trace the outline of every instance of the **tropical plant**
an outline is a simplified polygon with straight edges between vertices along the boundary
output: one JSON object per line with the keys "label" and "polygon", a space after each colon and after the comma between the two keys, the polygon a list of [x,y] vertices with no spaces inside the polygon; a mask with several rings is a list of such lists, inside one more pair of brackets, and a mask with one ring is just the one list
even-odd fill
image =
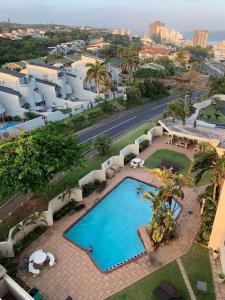
{"label": "tropical plant", "polygon": [[167,114],[173,118],[173,123],[175,123],[175,120],[178,119],[182,120],[183,124],[184,125],[185,125],[186,111],[182,103],[175,101],[171,101],[167,106]]}
{"label": "tropical plant", "polygon": [[93,147],[97,149],[99,155],[104,155],[108,154],[111,148],[111,144],[112,144],[110,137],[109,137],[105,135],[100,135],[102,136],[98,136],[94,139],[93,143]]}
{"label": "tropical plant", "polygon": [[124,49],[124,51],[122,53],[122,61],[121,68],[123,72],[128,74],[128,78],[130,84],[131,81],[133,72],[134,72],[138,69],[139,63],[139,59],[137,50],[131,47]]}
{"label": "tropical plant", "polygon": [[209,144],[205,143],[201,143],[203,144],[200,144],[200,151],[194,155],[194,160],[191,164],[190,166],[190,170],[192,173],[196,173],[195,176],[195,182],[196,184],[200,181],[202,177],[205,172],[212,171],[212,176],[211,181],[213,185],[213,201],[216,201],[219,194],[219,191],[224,181],[225,177],[225,154],[221,156],[219,156],[215,148]]}
{"label": "tropical plant", "polygon": [[85,65],[89,68],[86,75],[86,81],[89,81],[94,80],[96,83],[97,94],[97,98],[100,99],[100,86],[103,85],[107,85],[111,82],[111,78],[106,67],[105,68],[104,62],[103,62],[96,60],[95,64],[91,63],[87,63],[89,64]]}
{"label": "tropical plant", "polygon": [[29,216],[23,221],[24,225],[28,226],[31,225],[35,225],[39,224],[41,226],[46,226],[48,225],[47,222],[45,214],[42,212],[36,212],[34,213]]}
{"label": "tropical plant", "polygon": [[185,67],[186,65],[187,60],[185,54],[185,52],[183,51],[178,51],[176,54],[176,56],[175,61],[178,62],[180,66]]}

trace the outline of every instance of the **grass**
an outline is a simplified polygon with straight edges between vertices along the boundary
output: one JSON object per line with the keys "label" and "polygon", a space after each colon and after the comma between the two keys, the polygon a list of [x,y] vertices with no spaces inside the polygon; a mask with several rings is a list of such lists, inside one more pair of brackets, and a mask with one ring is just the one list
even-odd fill
{"label": "grass", "polygon": [[[208,249],[207,249],[202,246],[198,244],[194,244],[191,249],[189,253],[184,257],[183,256],[182,262],[184,266],[193,290],[198,300],[212,300],[216,299],[215,296],[211,269],[208,252]],[[207,283],[207,292],[204,292],[197,290],[197,281],[203,281]]]}
{"label": "grass", "polygon": [[160,167],[161,161],[164,159],[170,161],[179,168],[179,171],[187,173],[190,165],[191,161],[185,154],[179,153],[175,151],[164,149],[160,149],[153,153],[151,157],[147,159],[145,163],[146,167],[151,168],[155,168]]}
{"label": "grass", "polygon": [[[145,166],[150,169],[152,168],[156,168],[160,167],[161,161],[165,159],[171,162],[178,167],[179,171],[183,173],[189,173],[189,168],[191,161],[185,154],[170,150],[165,149],[161,149],[156,151],[145,161]],[[206,171],[203,175],[201,181],[196,185],[198,186],[210,184],[209,183],[212,176],[212,172],[210,171]],[[194,177],[194,174],[190,176]]]}
{"label": "grass", "polygon": [[182,297],[181,299],[186,300],[190,299],[188,292],[178,266],[176,262],[173,262],[157,271],[123,290],[119,293],[109,298],[111,300],[134,300],[138,299],[143,300],[153,300],[158,299],[153,294],[154,289],[159,285],[161,281],[165,281],[169,283],[181,293]]}
{"label": "grass", "polygon": [[217,112],[213,105],[210,105],[202,111],[202,114],[201,119],[206,121],[207,122],[211,122],[219,124],[225,124],[225,115],[221,112],[218,110]]}
{"label": "grass", "polygon": [[49,189],[43,192],[44,197],[49,200],[55,197],[62,192],[69,186],[73,187],[77,185],[80,178],[81,178],[93,170],[101,169],[101,163],[109,158],[114,155],[119,155],[120,150],[124,147],[128,145],[134,143],[135,139],[154,126],[154,123],[148,123],[141,127],[121,138],[116,142],[112,146],[111,150],[109,154],[105,156],[96,156],[92,158],[87,159],[84,167],[77,167],[68,172],[55,183],[51,185]]}

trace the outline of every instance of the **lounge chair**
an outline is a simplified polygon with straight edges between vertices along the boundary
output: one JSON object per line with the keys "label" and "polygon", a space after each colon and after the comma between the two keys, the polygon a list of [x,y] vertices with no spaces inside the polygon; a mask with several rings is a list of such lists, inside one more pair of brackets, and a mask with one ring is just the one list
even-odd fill
{"label": "lounge chair", "polygon": [[49,252],[47,252],[47,256],[49,259],[49,266],[51,267],[55,265],[55,258],[53,254]]}
{"label": "lounge chair", "polygon": [[28,270],[31,274],[32,272],[33,277],[35,277],[39,275],[40,274],[40,270],[39,269],[35,269],[32,262],[30,262],[28,268]]}
{"label": "lounge chair", "polygon": [[181,297],[180,293],[174,288],[169,284],[168,283],[163,281],[164,282],[161,282],[159,286],[154,290],[153,294],[159,298],[157,299],[164,300],[179,300]]}

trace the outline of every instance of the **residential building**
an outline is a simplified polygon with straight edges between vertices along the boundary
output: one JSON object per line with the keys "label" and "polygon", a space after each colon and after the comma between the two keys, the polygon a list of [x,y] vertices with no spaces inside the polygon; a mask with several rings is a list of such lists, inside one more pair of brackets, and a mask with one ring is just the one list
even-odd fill
{"label": "residential building", "polygon": [[132,33],[131,29],[123,28],[118,28],[114,30],[113,33],[114,34],[126,36],[131,36],[132,34]]}
{"label": "residential building", "polygon": [[163,47],[145,47],[139,51],[139,57],[140,59],[144,59],[148,58],[157,59],[158,57],[167,56],[168,56],[169,52],[169,50],[167,48]]}
{"label": "residential building", "polygon": [[99,39],[97,40],[91,41],[88,47],[87,48],[88,51],[96,53],[97,52],[101,49],[106,46],[108,46],[111,44],[104,42],[104,40],[103,39]]}
{"label": "residential building", "polygon": [[6,114],[8,115],[24,117],[24,112],[28,110],[37,111],[43,109],[44,100],[42,95],[37,88],[36,83],[34,79],[29,79],[25,74],[10,70],[6,69],[0,69],[0,103],[6,110]]}
{"label": "residential building", "polygon": [[180,33],[174,30],[170,30],[170,29],[164,26],[158,26],[156,29],[156,40],[161,43],[167,44],[171,44],[180,46],[182,43],[183,39],[183,35]]}
{"label": "residential building", "polygon": [[225,40],[223,41],[222,41],[214,45],[213,48],[214,57],[216,61],[225,61]]}
{"label": "residential building", "polygon": [[8,277],[7,272],[5,268],[1,265],[0,266],[0,299],[6,299],[25,300],[34,300],[34,298],[32,297],[20,286],[9,276]]}
{"label": "residential building", "polygon": [[195,46],[199,46],[203,48],[206,48],[208,44],[208,32],[207,30],[203,30],[197,29],[196,31],[195,29],[193,43],[194,48]]}
{"label": "residential building", "polygon": [[165,23],[163,23],[160,21],[155,21],[149,25],[149,38],[154,39],[152,40],[157,40],[158,36],[158,27],[165,27]]}
{"label": "residential building", "polygon": [[48,51],[49,55],[54,55],[58,53],[61,53],[66,54],[72,51],[79,51],[83,50],[85,46],[85,42],[82,40],[77,40],[69,42],[59,44],[59,45],[51,47],[48,47]]}

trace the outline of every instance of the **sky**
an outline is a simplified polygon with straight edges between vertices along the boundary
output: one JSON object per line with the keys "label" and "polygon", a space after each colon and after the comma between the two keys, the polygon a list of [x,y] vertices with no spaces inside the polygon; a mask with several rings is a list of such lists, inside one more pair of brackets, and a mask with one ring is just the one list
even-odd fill
{"label": "sky", "polygon": [[169,28],[181,31],[189,31],[198,28],[203,28],[211,30],[221,30],[225,31],[225,0],[0,0],[0,21],[6,21],[9,17],[11,22],[26,23],[53,23],[70,25],[75,26],[85,25],[108,28],[127,27],[137,32],[143,33],[148,31],[148,24],[154,20],[160,20],[165,21]]}

